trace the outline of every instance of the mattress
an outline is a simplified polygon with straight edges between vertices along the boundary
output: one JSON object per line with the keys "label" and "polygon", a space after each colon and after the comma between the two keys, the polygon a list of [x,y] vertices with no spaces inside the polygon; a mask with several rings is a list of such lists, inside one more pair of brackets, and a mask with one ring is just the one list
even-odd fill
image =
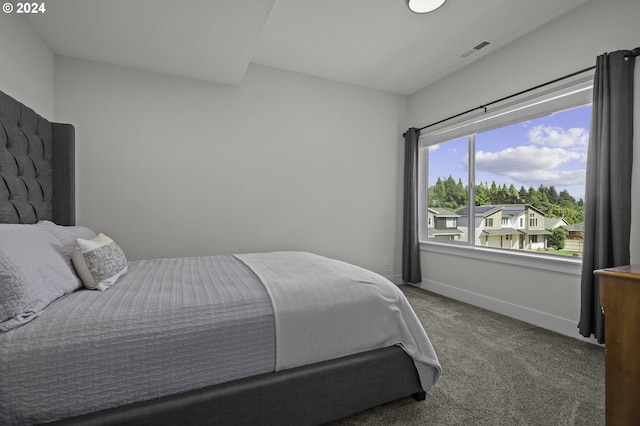
{"label": "mattress", "polygon": [[253,272],[232,256],[216,256],[133,261],[129,263],[129,272],[112,288],[104,292],[84,290],[77,291],[51,305],[39,318],[20,328],[0,334],[0,425],[30,424],[67,417],[207,386],[275,370],[275,334],[273,310],[265,289]]}

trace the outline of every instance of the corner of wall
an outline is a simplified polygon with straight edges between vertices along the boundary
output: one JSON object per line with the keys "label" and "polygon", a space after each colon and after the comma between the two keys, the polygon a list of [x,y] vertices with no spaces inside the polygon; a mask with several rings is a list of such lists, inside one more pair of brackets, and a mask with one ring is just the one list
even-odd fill
{"label": "corner of wall", "polygon": [[3,65],[0,69],[1,90],[32,108],[41,115],[50,120],[54,120],[54,53],[45,43],[29,23],[21,15],[1,13],[0,18],[0,54],[3,59]]}

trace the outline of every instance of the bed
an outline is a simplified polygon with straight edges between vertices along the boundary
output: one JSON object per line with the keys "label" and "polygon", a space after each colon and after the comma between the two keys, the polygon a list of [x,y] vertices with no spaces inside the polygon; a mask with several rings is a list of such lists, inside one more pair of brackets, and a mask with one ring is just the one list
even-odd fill
{"label": "bed", "polygon": [[391,283],[374,273],[338,260],[301,252],[260,253],[130,261],[120,258],[121,270],[105,291],[91,290],[73,257],[79,252],[78,245],[107,238],[101,249],[119,247],[105,236],[75,223],[74,126],[49,122],[28,107],[0,91],[0,293],[0,396],[0,423],[10,425],[46,424],[74,425],[323,424],[390,401],[411,396],[420,401],[439,379],[441,369],[430,341],[402,293]]}

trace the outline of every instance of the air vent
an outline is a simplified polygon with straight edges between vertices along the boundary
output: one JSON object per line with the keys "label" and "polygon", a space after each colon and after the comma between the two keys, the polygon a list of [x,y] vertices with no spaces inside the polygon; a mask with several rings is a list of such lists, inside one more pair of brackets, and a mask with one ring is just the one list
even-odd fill
{"label": "air vent", "polygon": [[472,48],[475,50],[480,50],[485,47],[489,45],[490,43],[491,42],[485,40],[483,41],[477,45]]}
{"label": "air vent", "polygon": [[488,40],[484,40],[483,41],[479,43],[472,48],[461,55],[459,55],[463,58],[465,58],[473,54],[491,44]]}

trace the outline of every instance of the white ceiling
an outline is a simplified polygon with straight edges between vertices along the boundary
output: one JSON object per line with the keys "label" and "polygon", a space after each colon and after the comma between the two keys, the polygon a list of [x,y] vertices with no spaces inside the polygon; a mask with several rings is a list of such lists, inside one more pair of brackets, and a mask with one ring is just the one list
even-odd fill
{"label": "white ceiling", "polygon": [[[408,11],[404,0],[55,0],[46,3],[46,13],[24,16],[56,54],[87,59],[231,85],[240,85],[251,62],[399,94],[410,94],[583,4],[589,0],[448,0],[438,11],[420,16]],[[460,56],[484,40],[492,42],[489,46],[465,58]]]}

